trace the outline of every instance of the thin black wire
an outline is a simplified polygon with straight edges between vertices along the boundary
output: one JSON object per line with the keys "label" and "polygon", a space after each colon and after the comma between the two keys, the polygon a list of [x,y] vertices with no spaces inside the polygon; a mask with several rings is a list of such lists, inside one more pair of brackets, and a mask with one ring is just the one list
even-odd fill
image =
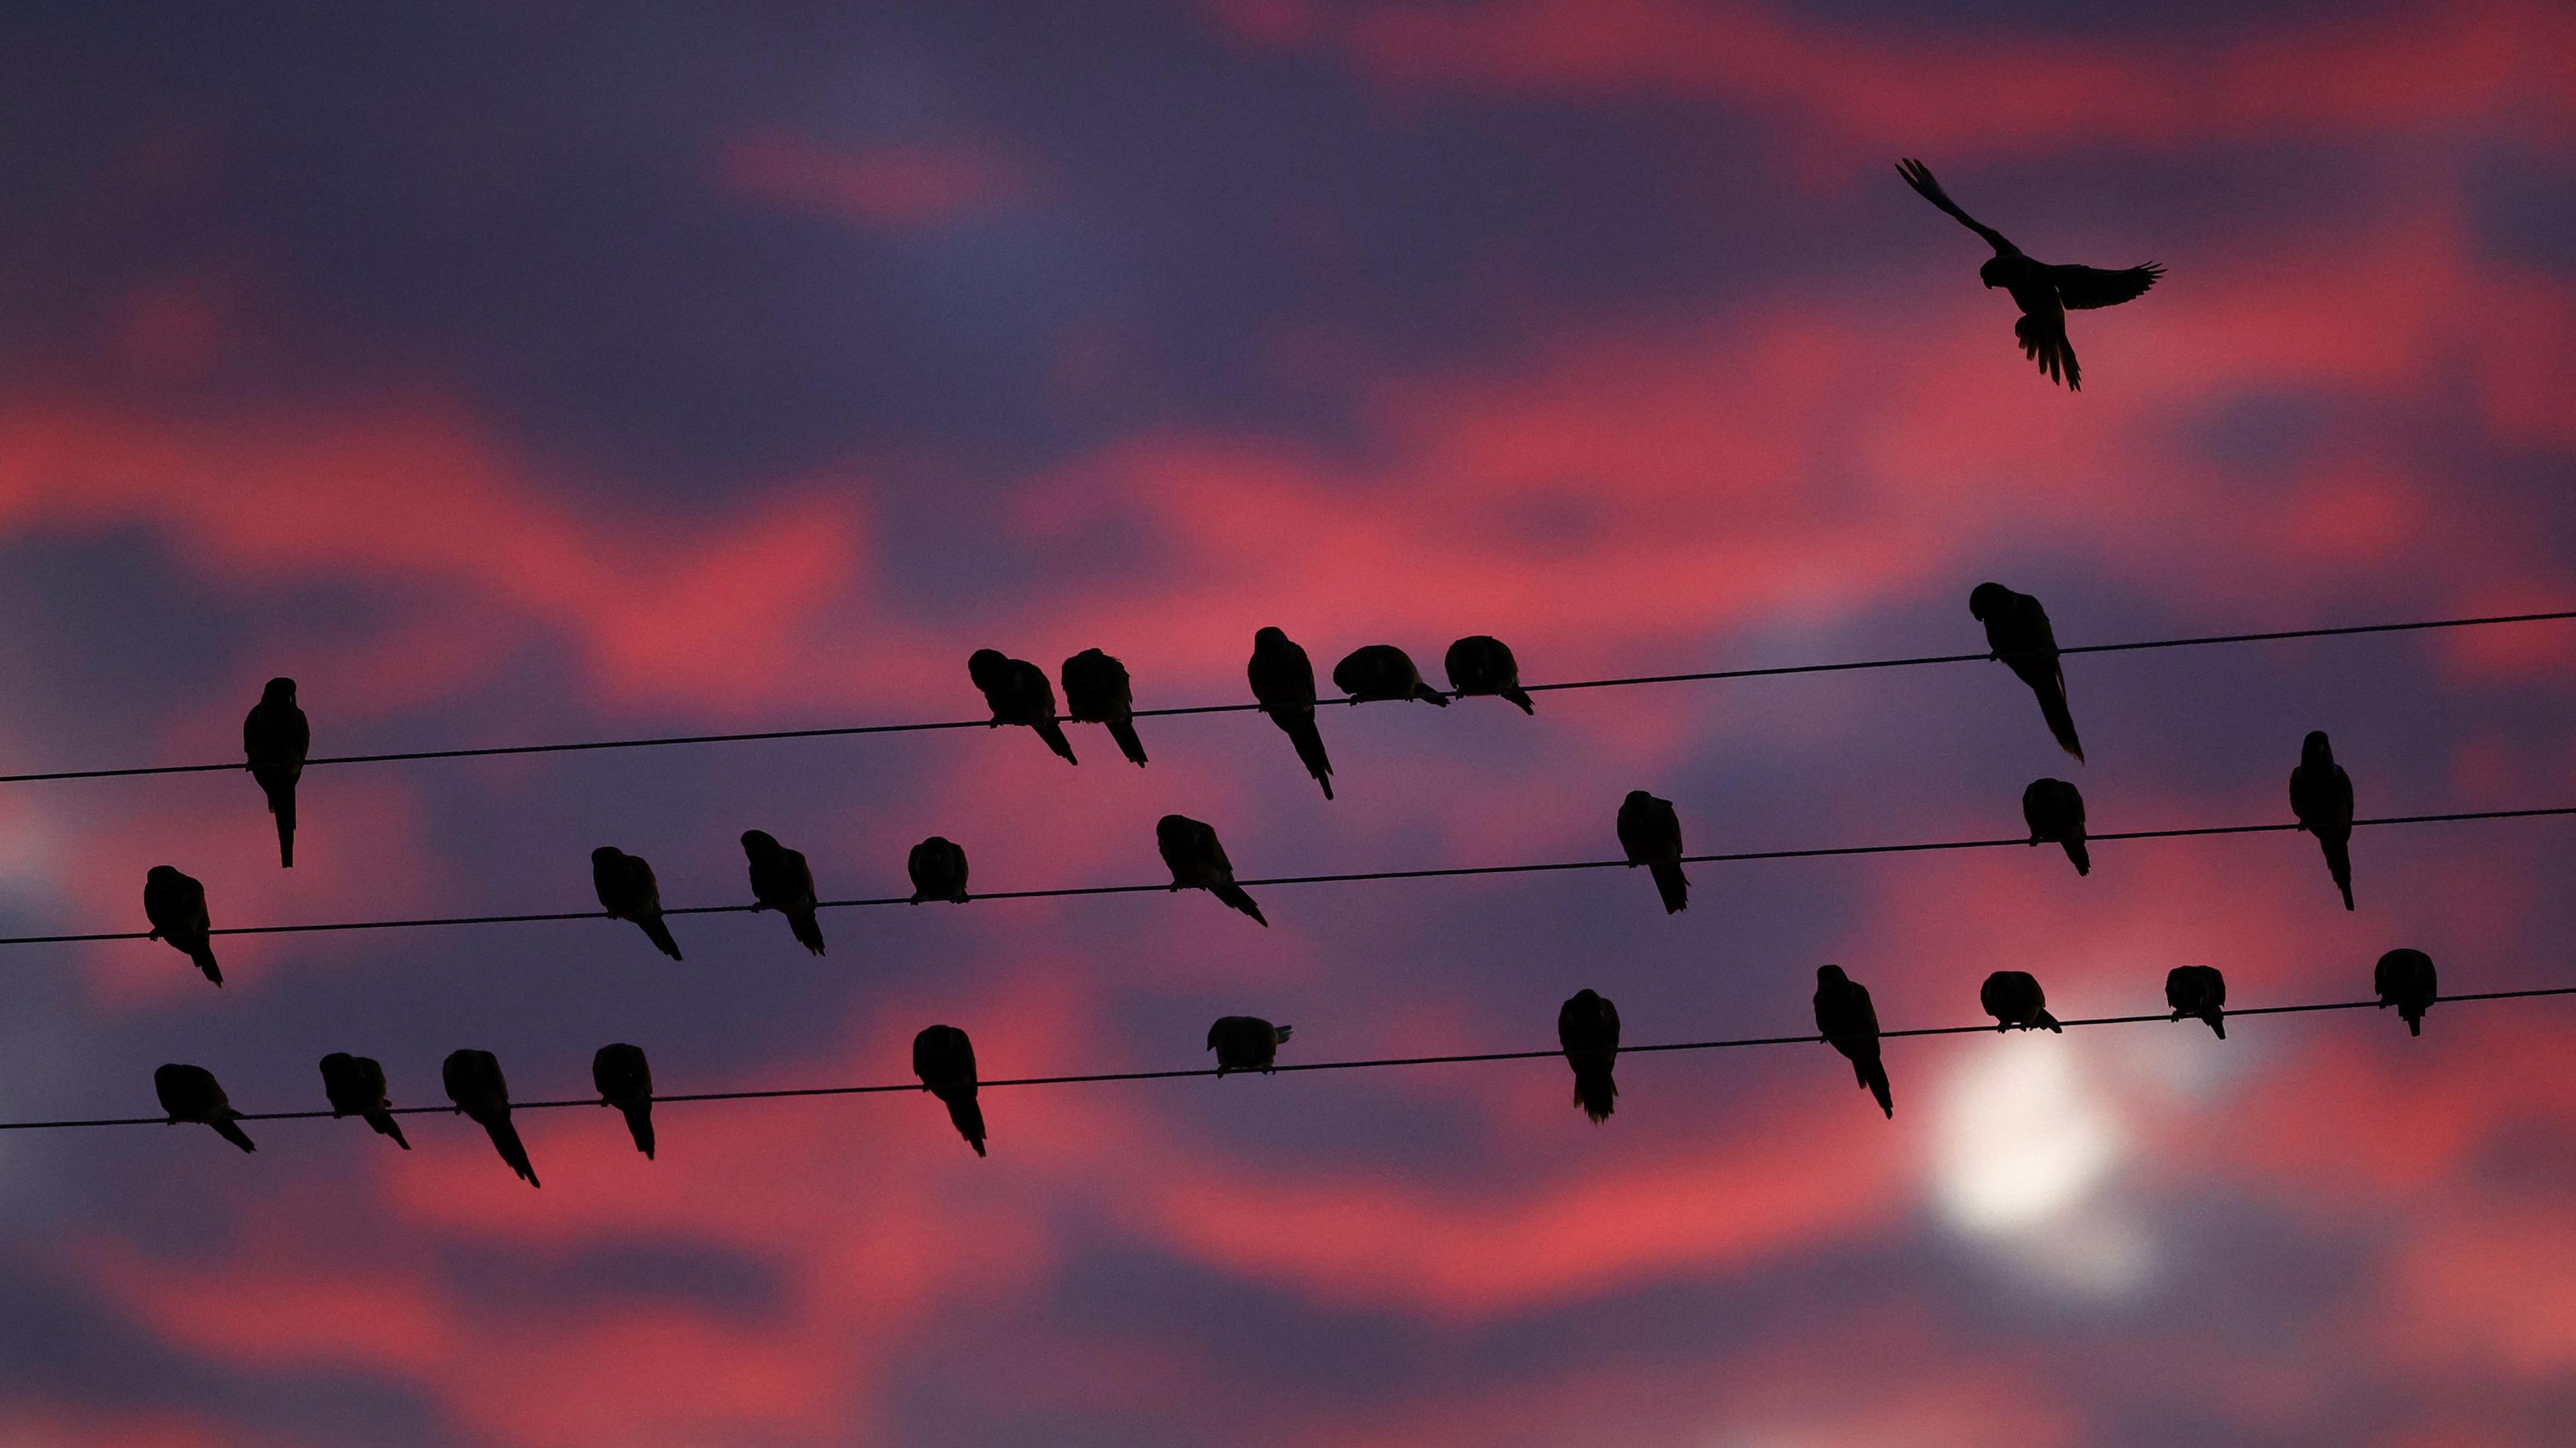
{"label": "thin black wire", "polygon": [[[660,736],[317,757],[304,761],[307,767],[337,765],[506,756],[903,733],[988,727],[990,718],[776,730]],[[2548,612],[2227,634],[2060,647],[2063,656],[2574,620],[2576,609]],[[1609,678],[1523,685],[1531,693],[1817,674],[1986,661],[1991,653],[1974,652]],[[217,763],[51,771],[0,775],[0,784],[232,771],[247,768],[240,760]],[[1151,708],[1132,711],[1137,718],[1253,712],[1258,703],[1240,703]],[[1319,705],[1347,703],[1346,697],[1320,698]],[[1078,722],[1060,715],[1057,722]]]}
{"label": "thin black wire", "polygon": [[[1276,1064],[1273,1071],[1291,1073],[1516,1061],[1562,1057],[1562,1048]],[[923,1091],[918,1082],[663,1094],[650,1098],[654,1104],[841,1097]],[[1221,1074],[1216,1067],[992,1079],[977,1082],[979,1089],[1211,1078]],[[1619,1046],[1619,1056],[1826,1043],[1829,1037],[1814,1033]],[[164,1116],[0,1122],[0,1132],[171,1124]],[[2225,1009],[2223,1019],[2375,1008],[2385,1004],[2377,1000],[2351,1000]],[[2576,986],[2438,995],[2434,1004],[2510,1000],[2576,995]],[[2196,1016],[2179,1018],[2169,1012],[2063,1019],[2057,1024],[2067,1028],[2201,1020]],[[1882,1030],[1880,1039],[1965,1035],[1998,1031],[1996,1024],[1986,1024]],[[249,1122],[328,1119],[338,1114],[329,1110],[244,1113],[233,1119]],[[513,1111],[600,1106],[596,1096],[512,1102]],[[455,1115],[452,1106],[389,1107],[390,1115]]]}

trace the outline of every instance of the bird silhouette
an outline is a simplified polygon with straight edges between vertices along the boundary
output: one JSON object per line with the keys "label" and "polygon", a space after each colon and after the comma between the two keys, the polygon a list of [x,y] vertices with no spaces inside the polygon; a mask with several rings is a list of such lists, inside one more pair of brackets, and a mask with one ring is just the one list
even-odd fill
{"label": "bird silhouette", "polygon": [[2034,693],[2050,731],[2063,750],[2082,763],[2084,755],[2067,702],[2058,649],[2046,611],[2034,596],[2018,593],[1998,583],[1986,582],[1971,591],[1970,612],[1984,625],[1992,656],[2005,663]]}
{"label": "bird silhouette", "polygon": [[2224,1009],[2226,986],[2223,974],[2216,968],[2203,965],[2183,965],[2170,969],[2165,984],[2165,997],[2176,1022],[2190,1017],[2205,1021],[2220,1040],[2225,1040]]}
{"label": "bird silhouette", "polygon": [[1986,288],[2004,287],[2022,312],[2013,329],[2022,351],[2053,381],[2061,380],[2069,391],[2080,390],[2080,369],[2066,332],[2066,311],[2107,307],[2133,300],[2148,291],[2164,273],[2154,262],[2123,269],[2101,269],[2077,265],[2048,265],[2030,258],[2002,235],[1976,221],[1950,199],[1921,161],[1909,159],[1897,163],[1901,175],[1917,193],[1984,239],[1997,254],[1982,265],[1979,274]]}
{"label": "bird silhouette", "polygon": [[766,831],[748,830],[739,837],[748,862],[749,880],[755,899],[754,910],[776,909],[785,916],[796,939],[815,956],[825,955],[825,941],[816,918],[817,902],[813,876],[803,853],[784,847]]}
{"label": "bird silhouette", "polygon": [[1627,794],[1616,816],[1616,832],[1629,865],[1648,865],[1668,915],[1686,909],[1688,884],[1680,863],[1684,847],[1674,804],[1640,789]]}
{"label": "bird silhouette", "polygon": [[1444,669],[1454,692],[1461,696],[1499,696],[1520,707],[1525,714],[1534,714],[1534,702],[1520,684],[1516,661],[1509,647],[1492,636],[1477,635],[1460,638],[1450,645],[1444,657]]}
{"label": "bird silhouette", "polygon": [[1557,1025],[1561,1048],[1574,1076],[1573,1102],[1596,1124],[1613,1115],[1617,1093],[1613,1069],[1619,1045],[1620,1023],[1614,1003],[1586,987],[1561,1004]]}
{"label": "bird silhouette", "polygon": [[260,702],[249,711],[242,726],[247,766],[264,793],[277,831],[281,866],[292,868],[296,821],[296,787],[310,747],[309,723],[296,702],[296,683],[292,678],[276,677],[267,682]]}
{"label": "bird silhouette", "polygon": [[1126,758],[1141,768],[1147,763],[1146,753],[1134,726],[1131,679],[1122,661],[1095,647],[1066,658],[1059,671],[1068,715],[1076,721],[1103,724]]}
{"label": "bird silhouette", "polygon": [[397,1119],[391,1114],[385,1072],[376,1059],[336,1051],[321,1058],[319,1068],[334,1118],[358,1115],[377,1133],[388,1137],[404,1150],[410,1149]]}
{"label": "bird silhouette", "polygon": [[1079,763],[1058,721],[1053,688],[1043,670],[1032,662],[1010,658],[993,649],[977,650],[968,661],[969,674],[992,710],[992,726],[1023,725],[1032,728],[1053,752],[1070,764]]}
{"label": "bird silhouette", "polygon": [[2317,837],[2332,879],[2339,890],[2347,911],[2354,910],[2349,845],[2354,819],[2354,791],[2346,771],[2335,761],[2327,733],[2313,730],[2303,741],[2301,760],[2290,775],[2290,802],[2301,829]]}
{"label": "bird silhouette", "polygon": [[2089,874],[2089,853],[2086,840],[2085,809],[2079,789],[2070,782],[2049,777],[2033,781],[2022,796],[2022,811],[2031,833],[2030,844],[2060,843],[2081,877]]}
{"label": "bird silhouette", "polygon": [[655,1157],[655,1133],[652,1119],[653,1089],[649,1066],[642,1048],[622,1042],[603,1046],[595,1054],[591,1073],[603,1107],[615,1107],[622,1113],[637,1149],[650,1160]]}
{"label": "bird silhouette", "polygon": [[158,1067],[153,1075],[156,1094],[170,1124],[205,1124],[244,1152],[254,1152],[257,1147],[237,1123],[241,1114],[231,1107],[224,1091],[208,1069],[193,1065],[171,1063]]}
{"label": "bird silhouette", "polygon": [[442,1084],[457,1109],[484,1127],[498,1153],[515,1174],[535,1188],[541,1185],[512,1121],[508,1089],[497,1058],[488,1050],[460,1049],[451,1053],[442,1064]]}
{"label": "bird silhouette", "polygon": [[1230,861],[1212,825],[1184,816],[1170,813],[1156,822],[1156,846],[1173,877],[1172,889],[1204,888],[1225,904],[1266,926],[1266,919],[1255,901],[1235,881]]}
{"label": "bird silhouette", "polygon": [[1256,701],[1279,728],[1288,734],[1299,757],[1328,800],[1333,797],[1331,765],[1315,717],[1317,693],[1312,666],[1306,651],[1274,626],[1258,629],[1246,673]]}
{"label": "bird silhouette", "polygon": [[2429,956],[2420,950],[2402,948],[2387,952],[2376,962],[2374,982],[2381,1008],[2395,1005],[2407,1024],[2411,1035],[2420,1036],[2423,1017],[2438,997],[2438,979],[2435,965]]}
{"label": "bird silhouette", "polygon": [[657,949],[676,962],[684,957],[663,920],[657,881],[646,859],[603,845],[592,852],[595,893],[609,917],[635,922]]}
{"label": "bird silhouette", "polygon": [[1858,1083],[1873,1095],[1886,1117],[1893,1119],[1892,1091],[1881,1057],[1880,1027],[1868,989],[1849,978],[1839,965],[1819,966],[1813,1004],[1818,1033],[1852,1064]]}
{"label": "bird silhouette", "polygon": [[961,904],[967,901],[968,862],[962,847],[942,837],[932,836],[915,845],[908,854],[907,871],[915,890],[909,901],[915,904],[937,899]]}
{"label": "bird silhouette", "polygon": [[1290,1039],[1294,1029],[1289,1026],[1276,1026],[1264,1019],[1246,1016],[1223,1016],[1214,1021],[1208,1033],[1207,1049],[1217,1054],[1219,1079],[1230,1072],[1257,1071],[1267,1074],[1274,1070],[1278,1047]]}
{"label": "bird silhouette", "polygon": [[1449,700],[1424,682],[1417,666],[1399,646],[1381,644],[1365,646],[1344,657],[1335,667],[1331,678],[1353,705],[1371,701],[1417,699],[1445,708]]}
{"label": "bird silhouette", "polygon": [[977,1099],[977,1070],[971,1042],[964,1030],[943,1024],[935,1024],[920,1031],[913,1042],[913,1069],[925,1088],[944,1102],[954,1126],[979,1157],[986,1156],[986,1127]]}
{"label": "bird silhouette", "polygon": [[224,980],[210,944],[211,925],[203,883],[169,865],[157,865],[148,870],[143,895],[144,912],[152,928],[145,938],[162,940],[189,956],[206,978],[220,988]]}
{"label": "bird silhouette", "polygon": [[2045,1008],[2044,992],[2034,976],[2026,972],[2005,970],[1992,973],[1981,985],[1980,1002],[1986,1012],[1997,1020],[1999,1031],[2017,1028],[2025,1030],[2042,1029],[2062,1033],[2062,1026]]}

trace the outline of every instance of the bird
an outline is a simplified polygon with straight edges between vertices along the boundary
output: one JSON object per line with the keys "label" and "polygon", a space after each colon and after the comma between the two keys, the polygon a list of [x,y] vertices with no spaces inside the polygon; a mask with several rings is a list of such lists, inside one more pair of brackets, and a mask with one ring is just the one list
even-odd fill
{"label": "bird", "polygon": [[754,910],[775,909],[785,915],[796,939],[816,957],[826,954],[825,941],[816,918],[817,897],[810,867],[803,853],[784,847],[769,833],[757,829],[745,831],[739,838],[748,862],[750,886],[755,897]]}
{"label": "bird", "polygon": [[1156,838],[1159,853],[1174,877],[1170,889],[1204,888],[1225,904],[1266,927],[1266,919],[1255,901],[1235,881],[1231,864],[1212,825],[1178,814],[1168,814],[1157,821]]}
{"label": "bird", "polygon": [[1918,194],[1983,238],[1997,253],[1980,267],[1980,277],[1987,288],[2004,287],[2021,310],[2013,329],[2023,352],[2053,381],[2061,380],[2069,391],[2081,390],[2078,363],[2066,332],[2066,311],[2107,307],[2136,299],[2154,286],[2165,270],[2153,262],[2122,269],[2102,269],[2078,265],[2046,265],[2027,256],[2000,234],[1976,221],[1950,199],[1921,160],[1907,159],[1897,163],[1901,175]]}
{"label": "bird", "polygon": [[2051,777],[2032,781],[2022,796],[2022,810],[2031,834],[2030,845],[2052,842],[2061,844],[2080,876],[2089,876],[2089,853],[2086,841],[2084,802],[2075,784]]}
{"label": "bird", "polygon": [[640,856],[630,855],[614,847],[602,846],[592,852],[595,893],[609,917],[635,922],[657,949],[676,962],[684,957],[663,920],[657,882],[649,863]]}
{"label": "bird", "polygon": [[442,1064],[442,1083],[455,1108],[483,1126],[500,1156],[515,1174],[535,1188],[541,1186],[525,1148],[513,1124],[507,1086],[497,1059],[489,1050],[461,1049],[452,1052]]}
{"label": "bird", "polygon": [[2197,1018],[2207,1023],[2219,1039],[2225,1040],[2224,1009],[2226,986],[2223,974],[2216,968],[2203,965],[2182,965],[2170,969],[2165,984],[2165,998],[2173,1013],[2171,1019]]}
{"label": "bird", "polygon": [[1870,1092],[1890,1120],[1893,1115],[1891,1087],[1881,1057],[1880,1028],[1868,988],[1850,979],[1840,966],[1829,964],[1818,967],[1813,1006],[1819,1034],[1852,1064],[1858,1083]]}
{"label": "bird", "polygon": [[1586,987],[1561,1003],[1557,1025],[1561,1048],[1574,1075],[1573,1101],[1596,1125],[1613,1114],[1617,1091],[1613,1071],[1619,1043],[1620,1023],[1614,1003]]}
{"label": "bird", "polygon": [[1314,716],[1317,695],[1312,666],[1307,653],[1275,626],[1258,629],[1246,673],[1256,701],[1282,731],[1288,734],[1299,757],[1328,800],[1333,799],[1332,768]]}
{"label": "bird", "polygon": [[1969,604],[1972,615],[1984,624],[1991,657],[2007,664],[2034,693],[2050,731],[2064,751],[2083,763],[2084,755],[2067,702],[2058,649],[2046,611],[2035,597],[2016,592],[1999,583],[1985,582],[1973,589]]}
{"label": "bird", "polygon": [[1423,681],[1417,666],[1399,646],[1381,644],[1365,646],[1344,657],[1333,669],[1333,683],[1343,691],[1352,705],[1370,701],[1418,699],[1445,708],[1449,702],[1446,697]]}
{"label": "bird", "polygon": [[970,1039],[962,1029],[935,1023],[917,1034],[913,1043],[913,1068],[924,1089],[933,1093],[945,1104],[953,1124],[979,1158],[986,1156],[986,1127],[977,1099],[977,1069]]}
{"label": "bird", "polygon": [[173,1063],[159,1066],[154,1073],[155,1092],[170,1124],[194,1123],[206,1125],[244,1152],[254,1152],[257,1147],[237,1123],[241,1114],[230,1106],[228,1098],[212,1073],[204,1067]]}
{"label": "bird", "polygon": [[1265,1019],[1247,1016],[1223,1016],[1214,1021],[1208,1033],[1207,1049],[1216,1053],[1218,1061],[1217,1075],[1220,1079],[1229,1072],[1258,1071],[1266,1074],[1274,1071],[1278,1047],[1291,1039],[1293,1027],[1273,1024]]}
{"label": "bird", "polygon": [[1509,647],[1492,636],[1476,635],[1458,638],[1445,653],[1443,666],[1453,690],[1459,697],[1496,695],[1520,707],[1524,713],[1534,715],[1534,702],[1520,684],[1516,662]]}
{"label": "bird", "polygon": [[376,1059],[336,1051],[321,1058],[319,1068],[334,1118],[358,1115],[377,1133],[389,1137],[405,1151],[410,1149],[397,1119],[391,1114],[384,1069]]}
{"label": "bird", "polygon": [[2062,1033],[2062,1026],[2045,1008],[2044,992],[2035,978],[2028,972],[2001,970],[1990,974],[1981,986],[1980,1001],[1984,1009],[1998,1021],[1998,1032],[2018,1027],[2023,1030],[2042,1029]]}
{"label": "bird", "polygon": [[2436,967],[2430,957],[2420,950],[2402,948],[2388,951],[2377,962],[2374,973],[2374,983],[2382,1009],[2394,1004],[2406,1022],[2411,1035],[2420,1036],[2422,1018],[2439,996]]}
{"label": "bird", "polygon": [[942,837],[932,836],[915,845],[908,854],[907,871],[914,890],[909,903],[917,904],[933,899],[965,904],[967,900],[968,862],[962,847]]}
{"label": "bird", "polygon": [[642,1048],[621,1042],[603,1046],[595,1053],[591,1073],[603,1107],[615,1106],[623,1115],[637,1149],[650,1160],[655,1157],[655,1134],[652,1120],[653,1090],[649,1066]]}
{"label": "bird", "polygon": [[1626,796],[1616,816],[1616,831],[1629,865],[1648,865],[1668,915],[1686,909],[1688,882],[1680,866],[1683,844],[1677,814],[1672,802],[1635,789]]}
{"label": "bird", "polygon": [[277,831],[281,867],[292,868],[296,823],[296,787],[310,747],[309,723],[296,702],[296,682],[291,678],[279,677],[268,680],[259,703],[250,710],[242,725],[247,768],[265,794]]}
{"label": "bird", "polygon": [[1064,690],[1067,714],[1076,721],[1103,724],[1127,759],[1142,768],[1148,760],[1133,721],[1131,677],[1121,661],[1097,648],[1090,648],[1067,658],[1060,668],[1060,679]]}
{"label": "bird", "polygon": [[2340,892],[2347,911],[2354,910],[2349,845],[2354,819],[2354,791],[2347,772],[2335,761],[2328,736],[2324,731],[2311,731],[2302,743],[2301,761],[2290,776],[2290,801],[2300,829],[2317,837],[2332,879]]}
{"label": "bird", "polygon": [[982,649],[971,655],[967,665],[971,679],[984,696],[992,712],[991,726],[1024,725],[1033,728],[1051,750],[1070,764],[1079,764],[1057,718],[1053,689],[1043,670],[1033,663],[1008,657],[996,650]]}
{"label": "bird", "polygon": [[145,938],[162,940],[188,955],[205,977],[219,988],[224,980],[210,943],[211,926],[203,884],[170,865],[156,865],[147,872],[143,900],[145,914],[152,928]]}

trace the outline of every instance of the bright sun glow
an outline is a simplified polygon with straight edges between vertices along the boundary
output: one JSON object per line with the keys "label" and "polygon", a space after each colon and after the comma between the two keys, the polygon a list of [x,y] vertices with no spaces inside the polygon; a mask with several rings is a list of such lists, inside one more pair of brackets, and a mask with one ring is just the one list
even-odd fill
{"label": "bright sun glow", "polygon": [[1933,1175],[1936,1195],[1945,1216],[1959,1227],[1983,1233],[2013,1232],[2043,1225],[2078,1204],[2116,1163],[2122,1146],[2117,1122],[2074,1073],[2068,1042],[2014,1038],[1989,1042],[1952,1076],[1940,1101]]}

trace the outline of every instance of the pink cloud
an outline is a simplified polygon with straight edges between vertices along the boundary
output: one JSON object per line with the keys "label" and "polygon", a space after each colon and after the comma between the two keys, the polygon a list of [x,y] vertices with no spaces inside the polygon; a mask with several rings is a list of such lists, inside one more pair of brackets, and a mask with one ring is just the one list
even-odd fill
{"label": "pink cloud", "polygon": [[1029,185],[1021,169],[989,151],[960,146],[895,145],[860,148],[837,147],[788,131],[766,131],[739,138],[722,149],[718,164],[720,183],[730,194],[758,204],[879,229],[913,229],[940,226],[1021,204],[1028,198]]}

